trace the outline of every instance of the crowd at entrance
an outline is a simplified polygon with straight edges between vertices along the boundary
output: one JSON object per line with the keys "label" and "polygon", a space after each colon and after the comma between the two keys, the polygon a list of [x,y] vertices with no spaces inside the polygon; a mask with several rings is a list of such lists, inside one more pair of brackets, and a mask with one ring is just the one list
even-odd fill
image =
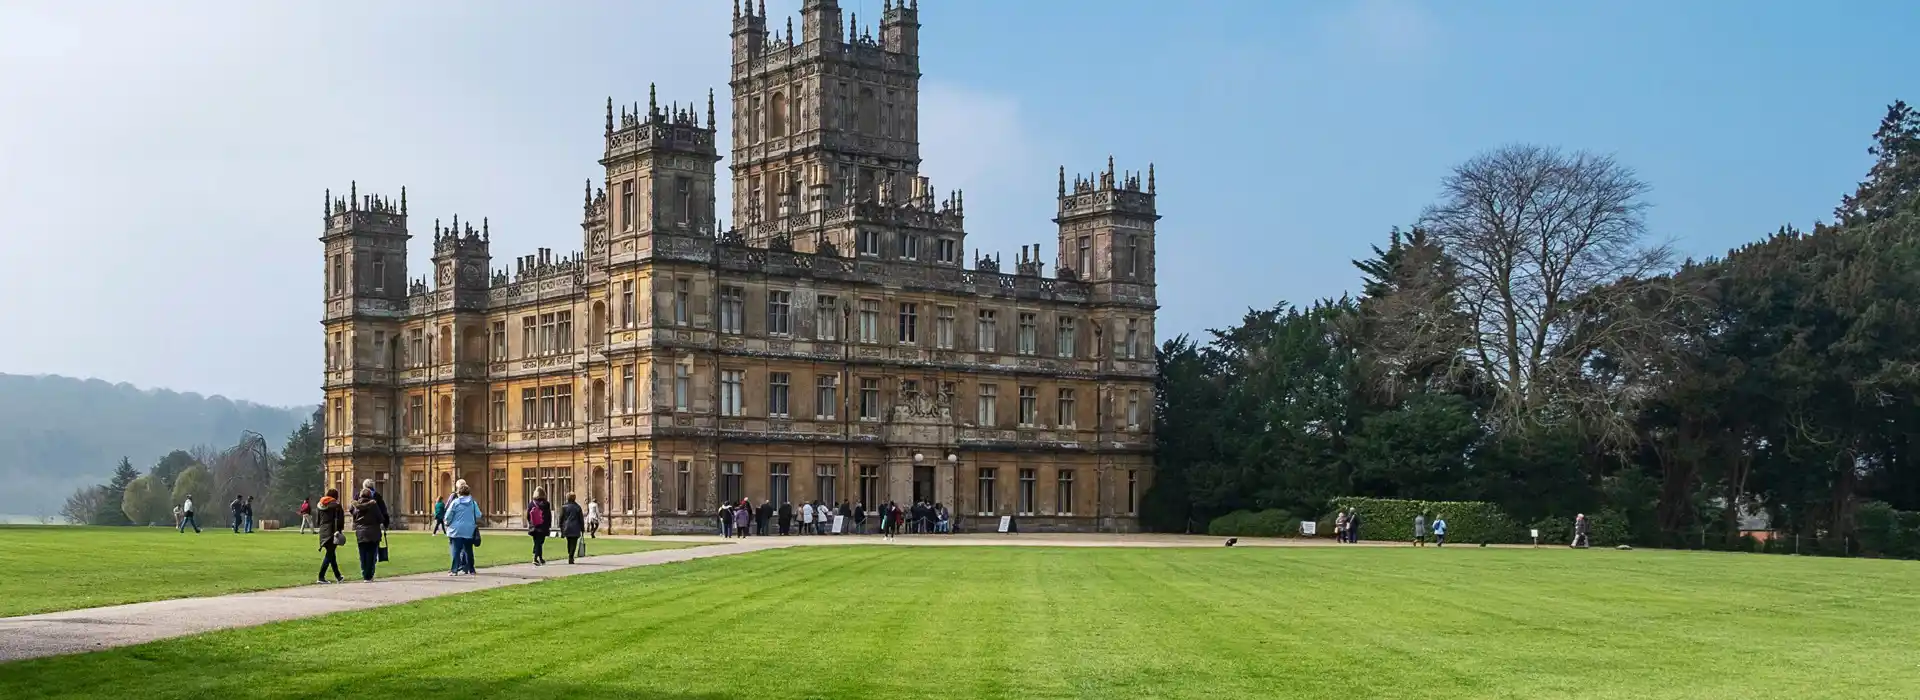
{"label": "crowd at entrance", "polygon": [[890,537],[902,534],[949,534],[954,531],[952,514],[944,504],[917,502],[909,506],[888,502],[870,509],[862,502],[831,504],[819,501],[805,502],[797,507],[787,501],[776,506],[770,499],[755,506],[748,498],[735,503],[723,503],[716,510],[714,523],[719,534],[727,538],[778,535],[824,535],[867,534],[870,526],[883,536]]}

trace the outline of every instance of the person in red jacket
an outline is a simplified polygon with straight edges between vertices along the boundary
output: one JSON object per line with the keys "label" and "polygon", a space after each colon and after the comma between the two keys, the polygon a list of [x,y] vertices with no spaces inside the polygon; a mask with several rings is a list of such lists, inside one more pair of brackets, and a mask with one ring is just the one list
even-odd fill
{"label": "person in red jacket", "polygon": [[301,518],[300,534],[305,534],[314,529],[314,525],[312,517],[312,508],[310,499],[304,499],[298,508],[298,513]]}

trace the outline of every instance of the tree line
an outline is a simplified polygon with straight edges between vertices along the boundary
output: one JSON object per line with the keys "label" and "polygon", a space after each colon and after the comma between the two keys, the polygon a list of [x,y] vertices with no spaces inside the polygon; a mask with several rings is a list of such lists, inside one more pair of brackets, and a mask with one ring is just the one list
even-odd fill
{"label": "tree line", "polygon": [[235,444],[222,450],[200,445],[189,450],[175,450],[160,459],[144,475],[123,456],[107,483],[82,487],[69,496],[60,514],[73,524],[121,526],[173,525],[173,509],[191,495],[200,514],[222,513],[236,495],[253,496],[256,519],[298,520],[297,508],[302,499],[318,496],[325,482],[322,458],[323,413],[316,409],[313,415],[292,432],[280,453],[273,452],[260,435],[246,431]]}
{"label": "tree line", "polygon": [[1682,260],[1646,230],[1646,183],[1613,157],[1530,145],[1504,146],[1458,165],[1441,183],[1438,197],[1407,229],[1396,228],[1361,261],[1359,293],[1302,305],[1282,303],[1248,312],[1238,325],[1166,342],[1160,354],[1156,413],[1159,474],[1142,507],[1146,526],[1165,530],[1203,530],[1212,519],[1238,511],[1282,510],[1312,519],[1326,514],[1334,497],[1492,502],[1521,522],[1603,513],[1636,543],[1738,533],[1741,521],[1767,520],[1774,531],[1825,537],[1854,535],[1860,511],[1920,511],[1920,147],[1920,114],[1895,101],[1873,137],[1874,164],[1854,192],[1843,196],[1832,221],[1804,230],[1790,226],[1710,260]]}

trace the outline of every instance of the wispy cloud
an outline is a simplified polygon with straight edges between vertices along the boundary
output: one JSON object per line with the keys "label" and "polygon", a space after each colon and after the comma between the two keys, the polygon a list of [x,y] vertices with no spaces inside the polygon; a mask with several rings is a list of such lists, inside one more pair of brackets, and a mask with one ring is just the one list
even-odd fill
{"label": "wispy cloud", "polygon": [[1340,5],[1324,16],[1323,36],[1330,50],[1353,58],[1389,63],[1402,63],[1420,58],[1437,47],[1442,27],[1425,4],[1416,0],[1355,0]]}

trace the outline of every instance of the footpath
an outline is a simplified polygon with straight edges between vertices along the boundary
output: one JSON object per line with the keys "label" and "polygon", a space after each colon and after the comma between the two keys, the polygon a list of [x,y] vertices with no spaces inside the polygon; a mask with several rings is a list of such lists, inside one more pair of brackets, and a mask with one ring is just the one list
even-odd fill
{"label": "footpath", "polygon": [[[221,630],[405,603],[430,598],[594,573],[800,546],[865,545],[913,546],[1174,547],[1220,546],[1223,538],[1168,535],[917,535],[887,541],[871,536],[753,537],[729,540],[716,537],[658,537],[633,539],[701,543],[705,546],[588,557],[574,565],[558,564],[536,567],[529,563],[487,567],[474,576],[448,577],[444,572],[381,578],[371,583],[311,584],[291,588],[208,597],[177,599],[48,613],[0,619],[0,662],[95,651]],[[1322,546],[1314,541],[1243,539],[1240,544],[1250,546]]]}

